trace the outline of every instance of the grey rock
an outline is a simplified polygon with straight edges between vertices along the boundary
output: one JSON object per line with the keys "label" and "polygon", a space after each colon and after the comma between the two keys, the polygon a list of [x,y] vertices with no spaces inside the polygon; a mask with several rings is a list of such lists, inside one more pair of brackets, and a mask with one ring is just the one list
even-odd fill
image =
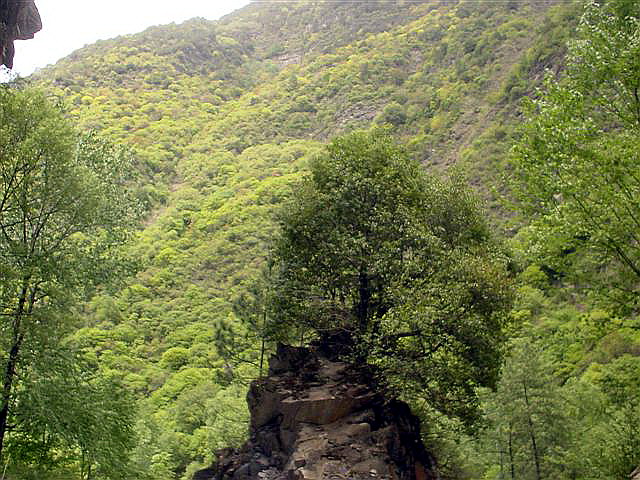
{"label": "grey rock", "polygon": [[250,463],[249,465],[248,463],[241,466],[236,470],[235,471],[232,476],[233,480],[248,480],[252,478],[250,470]]}
{"label": "grey rock", "polygon": [[217,462],[209,471],[215,472],[213,477],[194,477],[195,480],[246,480],[251,479],[274,480],[370,479],[417,480],[439,480],[435,461],[421,443],[419,422],[404,403],[394,400],[387,400],[375,387],[373,376],[368,370],[341,361],[334,355],[327,355],[321,346],[302,348],[280,345],[270,363],[270,376],[252,383],[247,398],[251,414],[251,439],[240,450],[221,452]]}
{"label": "grey rock", "polygon": [[13,68],[13,60],[15,51],[13,42],[18,39],[21,40],[32,39],[37,32],[41,30],[42,25],[39,13],[34,0],[0,0],[0,65],[4,65],[9,68]]}

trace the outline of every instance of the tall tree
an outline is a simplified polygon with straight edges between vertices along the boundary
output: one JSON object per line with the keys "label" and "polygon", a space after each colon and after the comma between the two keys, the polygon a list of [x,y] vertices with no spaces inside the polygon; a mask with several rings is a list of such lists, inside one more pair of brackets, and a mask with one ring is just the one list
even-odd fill
{"label": "tall tree", "polygon": [[557,451],[566,444],[567,428],[569,424],[559,386],[554,383],[550,362],[546,360],[540,347],[526,339],[517,339],[511,342],[512,350],[505,364],[497,391],[488,395],[486,406],[489,420],[493,427],[486,432],[497,448],[495,452],[505,477],[513,479],[523,479],[540,480],[546,478],[560,478],[562,469]]}
{"label": "tall tree", "polygon": [[130,172],[127,157],[113,147],[91,136],[80,137],[72,128],[59,109],[51,105],[41,93],[2,88],[0,92],[0,273],[0,312],[2,319],[0,340],[3,346],[0,409],[0,456],[3,449],[8,431],[17,429],[23,418],[19,410],[25,406],[15,401],[16,384],[27,385],[35,355],[55,348],[65,330],[73,304],[114,271],[114,263],[109,260],[109,252],[126,238],[136,208],[125,188],[125,178]]}
{"label": "tall tree", "polygon": [[494,383],[497,375],[505,307],[509,297],[504,265],[474,198],[460,181],[445,181],[426,175],[421,166],[382,131],[357,132],[335,139],[311,166],[311,172],[294,193],[280,218],[281,232],[274,249],[272,326],[280,332],[310,330],[319,333],[333,329],[348,330],[361,348],[362,356],[386,371],[388,384],[406,392],[416,386],[438,408],[471,420],[475,402],[474,385]]}
{"label": "tall tree", "polygon": [[[640,132],[640,7],[637,1],[617,0],[601,4],[591,2],[586,7],[574,41],[570,41],[565,76],[558,80],[548,78],[539,99],[529,102],[523,140],[515,149],[515,174],[525,206],[536,219],[534,227],[541,235],[540,247],[550,253],[545,260],[553,266],[561,262],[552,255],[580,250],[596,254],[598,263],[608,265],[608,269],[601,268],[597,277],[627,290],[634,290],[640,276],[640,145],[637,140]],[[608,278],[604,274],[612,271],[616,273]],[[548,245],[557,245],[553,253]]]}
{"label": "tall tree", "polygon": [[344,326],[351,322],[353,328],[366,329],[373,319],[381,317],[391,306],[391,287],[404,274],[410,277],[412,267],[419,267],[412,257],[427,252],[430,236],[418,231],[415,221],[424,202],[420,181],[424,179],[419,166],[384,136],[357,133],[337,139],[328,147],[327,153],[312,164],[310,177],[299,187],[280,221],[282,234],[275,251],[281,270],[278,280],[287,294],[279,296],[292,311],[293,323],[309,321],[313,328],[320,329],[337,325]]}

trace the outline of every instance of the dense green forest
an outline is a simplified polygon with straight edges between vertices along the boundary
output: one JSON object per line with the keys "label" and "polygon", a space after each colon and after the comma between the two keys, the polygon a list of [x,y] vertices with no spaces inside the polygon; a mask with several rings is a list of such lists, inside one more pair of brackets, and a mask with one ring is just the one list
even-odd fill
{"label": "dense green forest", "polygon": [[408,401],[422,420],[424,440],[446,479],[626,479],[640,462],[640,323],[638,316],[640,185],[638,134],[640,126],[640,8],[635,1],[611,0],[601,5],[576,1],[256,2],[216,22],[195,19],[89,45],[30,78],[0,89],[0,291],[3,392],[0,408],[0,456],[4,478],[184,480],[212,462],[214,450],[242,443],[247,433],[247,384],[264,372],[263,358],[279,339],[302,343],[330,327],[348,325],[365,347],[353,355],[380,368],[391,391]]}

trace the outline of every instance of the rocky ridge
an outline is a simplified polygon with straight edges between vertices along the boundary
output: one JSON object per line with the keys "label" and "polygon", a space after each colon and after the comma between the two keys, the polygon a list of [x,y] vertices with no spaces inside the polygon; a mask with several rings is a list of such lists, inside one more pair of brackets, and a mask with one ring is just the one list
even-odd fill
{"label": "rocky ridge", "polygon": [[218,461],[211,467],[194,474],[194,480],[295,480],[350,479],[437,480],[438,476],[434,460],[421,442],[419,421],[402,401],[384,399],[369,369],[338,360],[336,345],[323,344],[305,348],[280,345],[270,362],[269,376],[253,382],[247,398],[251,414],[250,438],[240,450],[226,449],[218,452]]}

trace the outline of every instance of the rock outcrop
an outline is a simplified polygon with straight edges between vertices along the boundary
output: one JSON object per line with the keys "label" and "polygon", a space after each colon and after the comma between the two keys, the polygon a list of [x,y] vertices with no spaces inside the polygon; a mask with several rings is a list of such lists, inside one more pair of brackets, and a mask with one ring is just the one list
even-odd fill
{"label": "rock outcrop", "polygon": [[14,48],[13,40],[25,40],[34,38],[34,34],[41,30],[42,26],[40,16],[36,6],[34,0],[0,0],[0,65],[4,65],[9,68],[13,68]]}
{"label": "rock outcrop", "polygon": [[438,480],[434,458],[425,449],[419,436],[419,422],[404,403],[385,399],[375,387],[373,376],[367,369],[337,360],[335,348],[319,346],[308,348],[281,346],[270,362],[269,377],[252,382],[248,397],[251,414],[250,440],[238,451],[228,449],[218,452],[218,461],[210,468],[196,472],[193,480],[292,480],[353,479]]}

